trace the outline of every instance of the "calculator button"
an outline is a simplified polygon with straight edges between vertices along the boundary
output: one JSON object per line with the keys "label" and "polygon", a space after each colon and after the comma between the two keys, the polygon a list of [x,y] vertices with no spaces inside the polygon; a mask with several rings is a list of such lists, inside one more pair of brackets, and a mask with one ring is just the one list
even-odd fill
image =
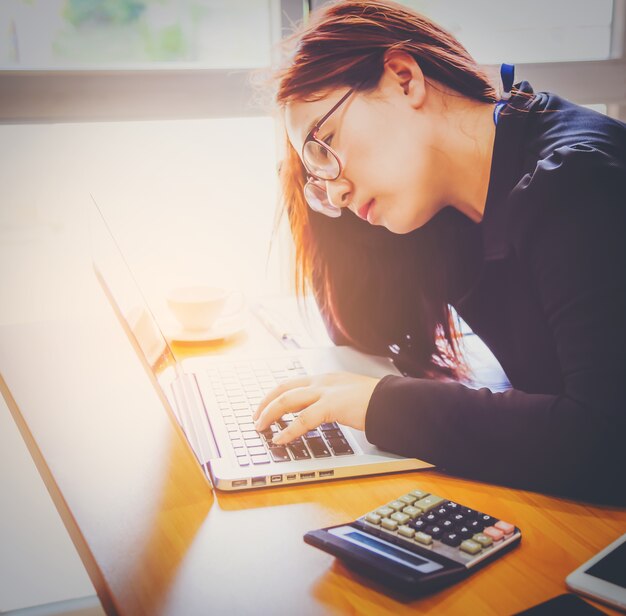
{"label": "calculator button", "polygon": [[389,517],[394,511],[393,509],[387,506],[385,506],[376,510],[376,514],[377,513],[383,517]]}
{"label": "calculator button", "polygon": [[444,499],[438,496],[432,494],[417,501],[414,506],[421,509],[425,512],[428,512],[442,504],[444,501]]}
{"label": "calculator button", "polygon": [[410,505],[408,506],[407,506],[402,509],[403,513],[407,514],[408,515],[413,519],[417,517],[422,514],[421,510]]}
{"label": "calculator button", "polygon": [[440,517],[441,518],[445,518],[448,516],[449,512],[445,507],[439,507],[434,511],[436,515]]}
{"label": "calculator button", "polygon": [[493,541],[498,541],[502,539],[504,535],[504,533],[500,530],[492,526],[489,526],[483,530],[483,533],[493,539]]}
{"label": "calculator button", "polygon": [[388,518],[383,518],[381,521],[381,526],[386,529],[389,530],[394,531],[396,530],[398,526],[398,522],[392,519]]}
{"label": "calculator button", "polygon": [[476,554],[482,550],[481,545],[472,539],[468,539],[463,541],[460,545],[460,549],[465,552],[471,554]]}
{"label": "calculator button", "polygon": [[400,512],[395,512],[389,517],[392,519],[396,521],[400,524],[404,524],[410,520],[410,516],[404,513]]}
{"label": "calculator button", "polygon": [[424,516],[423,515],[423,519],[428,523],[433,524],[438,521],[438,517],[433,513],[431,513]]}
{"label": "calculator button", "polygon": [[461,513],[454,513],[450,518],[452,521],[458,525],[464,524],[466,520],[466,516]]}
{"label": "calculator button", "polygon": [[457,532],[461,535],[462,539],[468,539],[472,537],[474,533],[474,532],[470,530],[467,526],[462,526],[457,528]]}
{"label": "calculator button", "polygon": [[498,529],[502,531],[505,535],[509,535],[513,533],[515,529],[514,525],[504,521],[498,521],[494,526]]}
{"label": "calculator button", "polygon": [[416,490],[411,491],[410,494],[414,496],[418,499],[422,499],[430,494],[427,492],[416,489]]}
{"label": "calculator button", "polygon": [[419,543],[426,545],[428,545],[432,544],[432,537],[428,534],[424,532],[420,531],[418,531],[415,535],[414,540]]}
{"label": "calculator button", "polygon": [[485,527],[490,526],[494,526],[496,522],[498,522],[499,521],[491,516],[484,514],[479,514],[477,518]]}
{"label": "calculator button", "polygon": [[449,532],[453,530],[455,526],[453,522],[450,520],[443,520],[438,523],[441,525],[444,530]]}
{"label": "calculator button", "polygon": [[408,538],[413,538],[415,534],[415,530],[405,525],[403,525],[398,528],[398,534]]}
{"label": "calculator button", "polygon": [[484,527],[484,525],[477,520],[471,520],[466,523],[467,527],[475,533],[478,532],[482,531]]}
{"label": "calculator button", "polygon": [[402,510],[406,505],[402,501],[397,500],[390,502],[387,506],[391,508],[395,511],[397,512]]}
{"label": "calculator button", "polygon": [[444,543],[449,546],[456,547],[460,545],[462,541],[462,537],[456,532],[449,532],[443,534],[441,538],[442,543]]}
{"label": "calculator button", "polygon": [[446,506],[449,510],[457,512],[461,509],[460,505],[452,501],[449,501],[445,503],[445,508]]}
{"label": "calculator button", "polygon": [[483,547],[487,547],[491,545],[493,541],[491,537],[483,533],[478,533],[474,535],[473,534],[472,540],[478,543]]}
{"label": "calculator button", "polygon": [[375,512],[371,512],[366,515],[365,520],[373,524],[379,524],[382,518],[382,516]]}
{"label": "calculator button", "polygon": [[429,526],[427,526],[424,532],[436,539],[440,537],[443,533],[443,529],[439,526],[433,525]]}
{"label": "calculator button", "polygon": [[413,528],[417,531],[422,531],[429,525],[426,521],[422,519],[417,519],[419,520],[413,520],[408,523],[409,526]]}
{"label": "calculator button", "polygon": [[410,494],[406,494],[398,498],[398,500],[403,502],[407,505],[412,505],[417,499],[414,495]]}

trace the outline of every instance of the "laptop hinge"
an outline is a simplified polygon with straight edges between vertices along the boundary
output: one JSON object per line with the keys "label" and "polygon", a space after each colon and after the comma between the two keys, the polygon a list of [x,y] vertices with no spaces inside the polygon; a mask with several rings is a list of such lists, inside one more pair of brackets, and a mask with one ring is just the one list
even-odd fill
{"label": "laptop hinge", "polygon": [[211,460],[220,457],[219,449],[213,435],[209,420],[204,408],[195,375],[182,373],[172,382],[172,391],[175,398],[183,430],[196,456],[201,464],[206,464]]}

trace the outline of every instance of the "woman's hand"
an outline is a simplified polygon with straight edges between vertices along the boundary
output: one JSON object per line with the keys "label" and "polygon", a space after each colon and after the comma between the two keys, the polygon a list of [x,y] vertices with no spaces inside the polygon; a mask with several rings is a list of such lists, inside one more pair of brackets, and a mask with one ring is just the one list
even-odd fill
{"label": "woman's hand", "polygon": [[275,435],[273,441],[277,444],[285,444],[303,435],[321,424],[334,421],[364,431],[366,411],[373,391],[380,379],[349,373],[330,373],[322,375],[302,377],[284,382],[268,394],[262,401],[253,415],[256,429],[261,432],[284,415],[290,413],[298,413],[297,417],[283,430]]}

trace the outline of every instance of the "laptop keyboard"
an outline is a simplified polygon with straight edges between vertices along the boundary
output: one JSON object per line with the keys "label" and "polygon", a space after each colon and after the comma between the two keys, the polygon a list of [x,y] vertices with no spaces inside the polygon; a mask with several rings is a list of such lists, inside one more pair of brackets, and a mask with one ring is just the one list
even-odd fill
{"label": "laptop keyboard", "polygon": [[200,382],[200,390],[207,406],[212,399],[219,409],[234,452],[240,466],[259,465],[317,458],[350,455],[354,453],[339,425],[335,423],[326,423],[286,445],[276,445],[272,443],[273,435],[297,418],[297,414],[287,414],[265,431],[257,433],[252,420],[252,414],[265,395],[283,381],[305,375],[306,371],[298,360],[289,358],[278,358],[269,360],[257,360],[222,363],[206,370],[207,379]]}

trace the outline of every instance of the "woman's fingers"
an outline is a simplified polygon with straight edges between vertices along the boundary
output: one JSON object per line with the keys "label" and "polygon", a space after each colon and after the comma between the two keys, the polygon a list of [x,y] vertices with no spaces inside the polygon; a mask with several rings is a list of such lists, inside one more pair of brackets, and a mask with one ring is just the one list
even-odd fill
{"label": "woman's fingers", "polygon": [[300,387],[290,389],[280,394],[268,403],[258,416],[258,418],[255,423],[255,427],[259,432],[265,429],[272,423],[288,413],[296,413],[307,407],[315,402],[319,399],[319,393],[311,387]]}
{"label": "woman's fingers", "polygon": [[301,377],[283,382],[267,394],[263,399],[253,414],[252,418],[255,422],[267,406],[274,400],[281,395],[290,390],[302,387],[309,385],[311,381],[310,377]]}
{"label": "woman's fingers", "polygon": [[285,444],[293,440],[302,436],[312,429],[316,428],[327,421],[326,412],[324,403],[318,400],[299,413],[295,419],[288,424],[286,428],[274,436],[273,441],[276,444]]}

